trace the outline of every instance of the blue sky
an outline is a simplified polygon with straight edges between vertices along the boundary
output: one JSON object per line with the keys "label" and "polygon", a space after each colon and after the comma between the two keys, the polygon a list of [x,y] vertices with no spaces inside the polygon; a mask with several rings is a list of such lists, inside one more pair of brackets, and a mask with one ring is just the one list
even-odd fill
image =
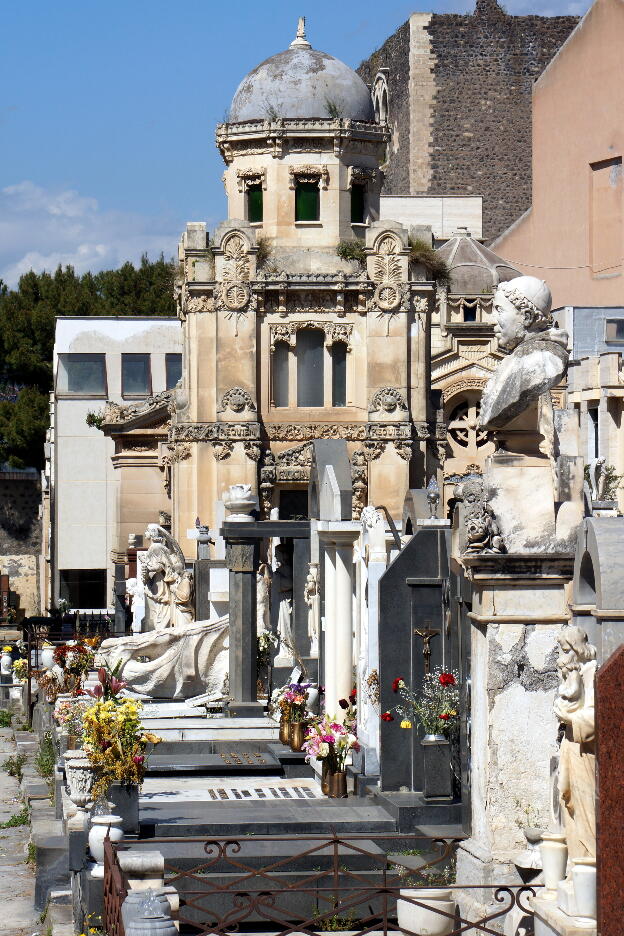
{"label": "blue sky", "polygon": [[[73,264],[79,272],[117,266],[126,259],[137,260],[141,253],[173,255],[179,234],[187,220],[206,220],[212,228],[225,213],[221,161],[214,144],[214,127],[223,117],[240,79],[261,60],[285,48],[294,36],[297,17],[306,14],[308,37],[313,45],[356,67],[416,10],[471,12],[473,0],[437,0],[425,4],[371,0],[315,0],[223,3],[212,0],[177,0],[31,0],[27,3],[0,0],[0,276],[12,286],[26,269],[54,269],[58,262]],[[582,14],[589,4],[581,0],[546,0],[545,4],[523,0],[507,0],[505,7],[511,13]]]}

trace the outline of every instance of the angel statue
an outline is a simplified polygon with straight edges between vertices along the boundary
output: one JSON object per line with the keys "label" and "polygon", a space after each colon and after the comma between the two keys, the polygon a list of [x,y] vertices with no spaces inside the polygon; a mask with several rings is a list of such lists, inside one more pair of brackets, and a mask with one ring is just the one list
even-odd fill
{"label": "angel statue", "polygon": [[146,605],[145,630],[157,630],[192,623],[194,619],[192,575],[185,568],[184,556],[178,544],[165,529],[157,524],[149,524],[144,535],[150,541],[150,545],[145,555],[142,566],[142,578],[145,588],[145,599]]}

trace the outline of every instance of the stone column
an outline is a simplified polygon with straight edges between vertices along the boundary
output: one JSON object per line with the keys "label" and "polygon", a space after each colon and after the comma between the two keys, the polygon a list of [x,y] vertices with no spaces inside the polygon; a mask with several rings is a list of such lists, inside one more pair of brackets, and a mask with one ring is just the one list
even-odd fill
{"label": "stone column", "polygon": [[318,521],[319,539],[325,554],[325,620],[324,643],[325,679],[325,712],[341,720],[343,711],[338,704],[339,699],[348,697],[353,685],[353,544],[360,537],[361,527],[359,523],[348,521]]}
{"label": "stone column", "polygon": [[226,551],[226,561],[229,572],[229,695],[233,699],[228,708],[229,714],[241,717],[259,717],[263,715],[264,704],[257,700],[256,625],[256,575],[258,567],[258,540],[236,536],[235,529],[229,530],[226,522],[225,527]]}
{"label": "stone column", "polygon": [[113,585],[114,591],[114,633],[117,635],[124,635],[126,631],[126,603],[125,605],[126,585],[125,556],[123,562],[115,561],[114,568],[114,581]]}

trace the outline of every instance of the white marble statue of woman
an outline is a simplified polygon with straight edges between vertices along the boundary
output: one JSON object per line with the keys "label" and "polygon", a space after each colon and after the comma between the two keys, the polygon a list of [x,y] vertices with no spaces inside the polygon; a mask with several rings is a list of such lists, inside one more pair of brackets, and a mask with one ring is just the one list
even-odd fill
{"label": "white marble statue of woman", "polygon": [[135,577],[130,577],[126,582],[126,594],[130,597],[131,601],[132,620],[131,629],[133,633],[141,633],[143,622],[145,615],[145,585]]}
{"label": "white marble statue of woman", "polygon": [[319,601],[318,578],[318,563],[310,563],[309,570],[304,589],[304,599],[308,607],[308,634],[311,643],[310,650],[311,657],[318,657],[319,649],[318,641],[319,621]]}
{"label": "white marble statue of woman", "polygon": [[194,620],[192,601],[192,579],[184,566],[184,558],[178,545],[166,531],[157,524],[149,524],[144,535],[150,541],[150,545],[144,556],[142,564],[142,578],[145,589],[146,611],[146,630],[161,630],[168,627],[184,625]]}
{"label": "white marble statue of woman", "polygon": [[279,564],[273,575],[273,595],[278,599],[278,609],[277,632],[279,640],[278,654],[274,662],[274,666],[290,666],[294,660],[293,649],[292,617],[293,581],[293,572],[288,551],[281,543],[275,550],[275,557]]}
{"label": "white marble statue of woman", "polygon": [[561,744],[558,775],[558,787],[562,808],[569,858],[596,858],[595,789],[595,742],[594,689],[596,669],[596,648],[588,642],[587,634],[581,627],[565,626],[556,637],[561,648],[557,665],[560,681],[554,711],[566,730]]}
{"label": "white marble statue of woman", "polygon": [[269,630],[270,624],[270,601],[271,571],[268,563],[261,562],[256,577],[256,606],[257,612],[256,616],[257,630],[257,636]]}

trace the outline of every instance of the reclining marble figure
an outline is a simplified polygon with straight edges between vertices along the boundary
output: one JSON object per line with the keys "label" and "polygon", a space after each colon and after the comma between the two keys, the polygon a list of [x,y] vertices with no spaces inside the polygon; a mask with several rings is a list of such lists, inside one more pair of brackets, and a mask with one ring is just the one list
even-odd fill
{"label": "reclining marble figure", "polygon": [[127,683],[129,689],[146,696],[175,699],[187,698],[206,693],[215,697],[221,694],[228,667],[229,624],[227,616],[215,621],[195,622],[192,600],[192,576],[185,568],[184,556],[178,544],[168,532],[156,524],[149,524],[145,536],[151,541],[142,564],[142,581],[145,594],[145,632],[127,637],[112,638],[104,641],[99,649],[98,662],[107,664],[111,669],[119,665],[119,674]]}

